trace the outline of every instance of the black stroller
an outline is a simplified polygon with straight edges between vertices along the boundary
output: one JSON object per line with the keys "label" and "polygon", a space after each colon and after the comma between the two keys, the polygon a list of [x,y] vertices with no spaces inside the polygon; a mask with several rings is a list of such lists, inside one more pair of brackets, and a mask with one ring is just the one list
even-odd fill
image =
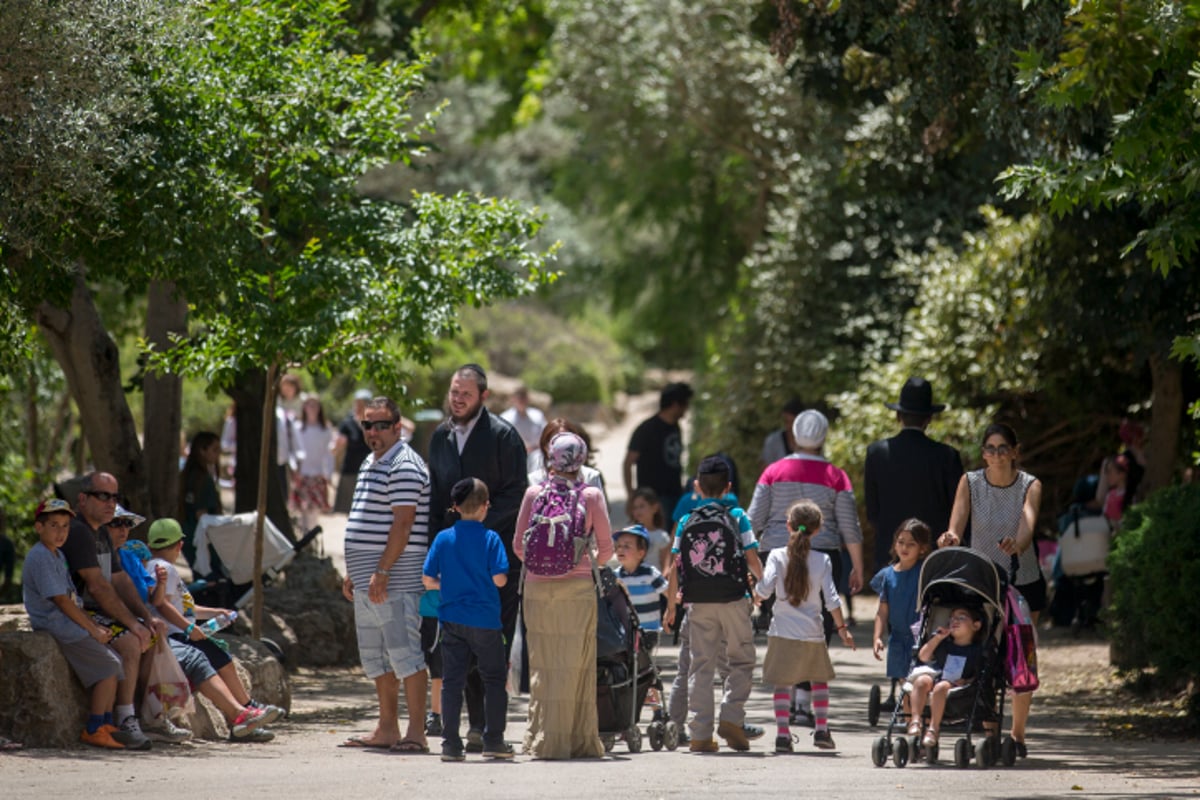
{"label": "black stroller", "polygon": [[[1005,688],[1004,666],[1006,617],[1005,600],[1007,584],[990,558],[968,548],[953,547],[936,550],[926,558],[919,577],[918,600],[920,611],[919,628],[911,666],[916,667],[915,651],[946,621],[953,607],[964,607],[977,610],[983,622],[983,656],[978,674],[973,682],[951,689],[940,729],[962,731],[963,736],[954,743],[954,763],[964,768],[974,759],[980,767],[989,767],[1000,761],[1010,766],[1016,760],[1016,744],[1009,738],[1001,743],[998,732],[1002,723]],[[890,757],[895,766],[903,768],[910,760],[937,763],[938,745],[925,746],[919,733],[906,740],[904,702],[912,686],[905,682],[900,700],[895,703],[886,734],[873,743],[871,752],[873,764],[882,768]],[[976,744],[971,737],[986,730],[985,738]],[[922,723],[929,714],[926,707]]]}
{"label": "black stroller", "polygon": [[[641,752],[642,735],[637,723],[648,691],[652,686],[662,692],[662,683],[656,668],[648,653],[641,646],[641,632],[633,604],[624,586],[619,582],[611,569],[605,567],[593,573],[599,587],[597,634],[597,706],[599,730],[606,751],[611,751],[617,739],[624,739],[630,753]],[[677,746],[677,741],[667,741],[666,735],[656,736],[657,729],[649,733],[653,749],[658,750],[665,745],[673,751]]]}

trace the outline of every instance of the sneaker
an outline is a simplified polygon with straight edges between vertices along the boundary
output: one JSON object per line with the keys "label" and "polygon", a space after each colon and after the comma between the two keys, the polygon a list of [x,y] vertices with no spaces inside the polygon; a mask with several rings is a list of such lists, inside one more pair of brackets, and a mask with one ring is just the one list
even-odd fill
{"label": "sneaker", "polygon": [[231,733],[229,739],[230,742],[244,743],[266,743],[271,741],[275,738],[275,734],[271,731],[260,727],[252,730],[240,737],[236,737]]}
{"label": "sneaker", "polygon": [[483,747],[482,754],[484,758],[501,760],[502,759],[512,759],[514,756],[514,750],[511,744],[503,742],[497,745],[486,745]]}
{"label": "sneaker", "polygon": [[724,739],[727,746],[736,751],[748,751],[750,747],[749,741],[741,725],[738,725],[728,721],[722,721],[718,726],[717,731],[717,735]]}
{"label": "sneaker", "polygon": [[230,727],[231,738],[240,739],[244,738],[256,729],[265,724],[265,711],[252,707],[245,707]]}
{"label": "sneaker", "polygon": [[127,716],[121,723],[119,729],[112,732],[112,738],[123,745],[125,749],[139,751],[151,750],[151,742],[143,733],[135,716]]}
{"label": "sneaker", "polygon": [[792,737],[789,734],[784,736],[777,736],[775,740],[775,752],[781,754],[794,752]]}
{"label": "sneaker", "polygon": [[192,732],[186,728],[177,725],[166,717],[161,717],[155,724],[147,726],[144,731],[147,738],[153,741],[168,743],[179,743],[189,740],[192,736]]}
{"label": "sneaker", "polygon": [[461,762],[465,760],[465,753],[462,747],[449,744],[443,742],[441,754],[441,760],[444,762]]}
{"label": "sneaker", "polygon": [[763,737],[765,734],[765,729],[759,726],[748,724],[743,724],[742,728],[745,735],[748,740],[754,740]]}
{"label": "sneaker", "polygon": [[806,709],[794,708],[789,717],[789,724],[794,725],[811,728],[815,728],[815,717],[812,711]]}
{"label": "sneaker", "polygon": [[248,705],[253,708],[260,709],[263,713],[263,724],[271,724],[286,716],[286,712],[283,708],[270,704],[257,701],[252,699]]}
{"label": "sneaker", "polygon": [[822,731],[814,731],[813,736],[813,743],[816,748],[826,750],[832,750],[836,748],[833,738],[828,730]]}
{"label": "sneaker", "polygon": [[126,749],[125,745],[115,738],[115,734],[119,733],[119,729],[111,725],[102,725],[93,733],[89,733],[85,727],[80,737],[81,742],[92,746],[109,749],[120,750]]}
{"label": "sneaker", "polygon": [[428,712],[426,716],[425,727],[425,732],[426,736],[443,736],[443,726],[440,714],[433,712]]}
{"label": "sneaker", "polygon": [[689,752],[714,753],[719,751],[719,746],[716,740],[691,740],[689,743]]}
{"label": "sneaker", "polygon": [[473,728],[468,730],[466,738],[466,744],[465,751],[468,753],[483,753],[483,731]]}

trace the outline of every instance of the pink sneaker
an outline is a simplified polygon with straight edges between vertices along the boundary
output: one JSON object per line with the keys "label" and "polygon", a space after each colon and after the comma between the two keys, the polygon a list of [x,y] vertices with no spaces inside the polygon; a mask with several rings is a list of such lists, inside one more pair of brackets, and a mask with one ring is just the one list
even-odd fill
{"label": "pink sneaker", "polygon": [[246,737],[266,722],[266,714],[260,709],[246,706],[230,727],[231,736],[238,739]]}

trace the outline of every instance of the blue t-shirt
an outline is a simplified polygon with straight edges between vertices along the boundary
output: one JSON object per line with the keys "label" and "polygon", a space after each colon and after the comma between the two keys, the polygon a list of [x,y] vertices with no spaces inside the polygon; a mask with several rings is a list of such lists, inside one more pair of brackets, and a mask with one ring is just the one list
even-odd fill
{"label": "blue t-shirt", "polygon": [[23,599],[33,630],[49,632],[58,642],[73,643],[87,638],[90,634],[82,627],[68,617],[51,598],[58,596],[68,596],[72,603],[79,604],[66,559],[61,550],[51,551],[39,541],[30,550],[25,559],[22,573]]}
{"label": "blue t-shirt", "polygon": [[423,574],[441,580],[438,620],[479,628],[501,630],[499,592],[493,580],[494,575],[508,575],[508,563],[503,544],[498,534],[477,521],[460,519],[454,526],[439,532],[429,550],[424,563]]}
{"label": "blue t-shirt", "polygon": [[891,678],[903,678],[907,676],[912,658],[912,649],[915,643],[912,627],[918,616],[916,609],[921,561],[912,568],[898,572],[892,564],[880,570],[870,582],[871,587],[878,593],[880,601],[888,603],[887,676]]}
{"label": "blue t-shirt", "polygon": [[667,581],[656,567],[643,562],[630,573],[621,566],[617,572],[617,577],[629,593],[637,615],[640,628],[645,631],[661,631],[660,610],[659,598],[667,590]]}

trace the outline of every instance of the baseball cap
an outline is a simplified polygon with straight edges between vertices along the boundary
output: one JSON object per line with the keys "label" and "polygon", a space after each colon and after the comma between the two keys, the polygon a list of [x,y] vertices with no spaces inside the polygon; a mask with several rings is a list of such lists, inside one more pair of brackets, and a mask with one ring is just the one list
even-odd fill
{"label": "baseball cap", "polygon": [[639,524],[634,524],[619,530],[613,534],[614,542],[620,535],[633,535],[639,537],[649,544],[649,535],[645,527]]}
{"label": "baseball cap", "polygon": [[153,550],[162,549],[174,544],[183,538],[183,533],[180,525],[176,520],[164,517],[154,521],[150,527],[147,538],[147,544]]}
{"label": "baseball cap", "polygon": [[35,513],[35,520],[39,520],[45,515],[53,513],[66,513],[73,517],[75,513],[66,501],[58,498],[49,498],[41,502],[37,507]]}

